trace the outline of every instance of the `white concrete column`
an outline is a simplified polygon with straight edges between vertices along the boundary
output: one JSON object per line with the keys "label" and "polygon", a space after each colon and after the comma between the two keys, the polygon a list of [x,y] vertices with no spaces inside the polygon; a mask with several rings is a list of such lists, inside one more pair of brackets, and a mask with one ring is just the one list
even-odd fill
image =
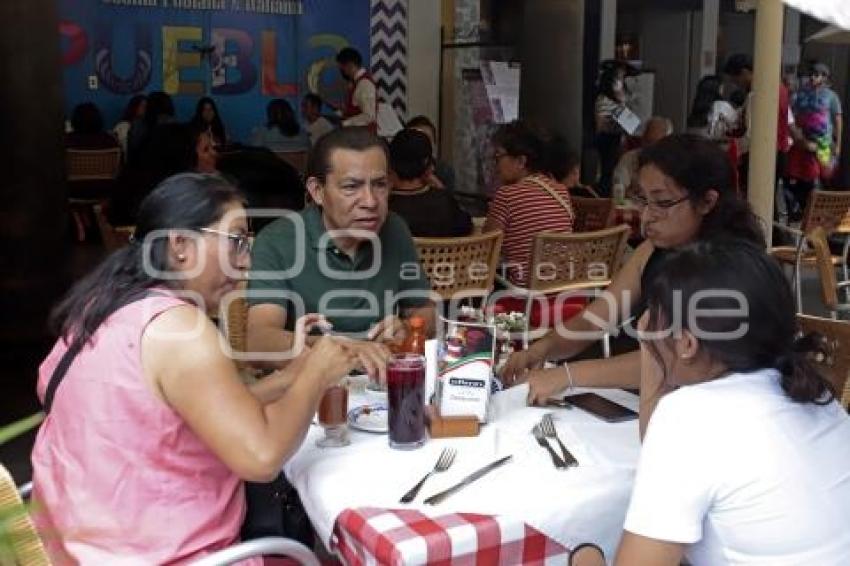
{"label": "white concrete column", "polygon": [[613,59],[615,56],[617,13],[617,0],[600,0],[600,61],[608,59]]}
{"label": "white concrete column", "polygon": [[408,86],[407,98],[408,118],[418,115],[425,115],[436,125],[439,121],[438,110],[440,75],[440,60],[441,52],[440,33],[442,4],[436,1],[419,2],[415,1],[408,2],[408,66],[407,70]]}
{"label": "white concrete column", "polygon": [[720,7],[720,0],[703,0],[700,60],[700,77],[716,74],[717,70],[717,45],[718,27]]}
{"label": "white concrete column", "polygon": [[781,0],[760,0],[756,11],[754,70],[750,154],[748,186],[748,199],[755,212],[763,222],[768,242],[770,246],[772,220],[773,222],[778,102],[779,93],[784,6]]}

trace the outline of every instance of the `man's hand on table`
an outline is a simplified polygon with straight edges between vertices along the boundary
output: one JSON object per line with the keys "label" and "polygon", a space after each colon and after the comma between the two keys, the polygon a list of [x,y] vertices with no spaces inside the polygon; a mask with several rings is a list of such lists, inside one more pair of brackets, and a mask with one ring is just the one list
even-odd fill
{"label": "man's hand on table", "polygon": [[390,349],[384,344],[371,341],[363,341],[340,338],[344,347],[350,351],[357,358],[358,362],[356,366],[363,370],[374,381],[384,384],[386,383],[386,367],[391,355]]}
{"label": "man's hand on table", "polygon": [[324,389],[337,384],[340,380],[351,372],[360,362],[360,357],[349,345],[349,341],[339,337],[323,336],[317,340],[311,348],[296,362],[302,367],[318,376],[323,382]]}
{"label": "man's hand on table", "polygon": [[407,327],[402,319],[395,315],[391,315],[386,317],[374,325],[368,332],[368,340],[375,342],[399,345],[403,342],[407,335]]}

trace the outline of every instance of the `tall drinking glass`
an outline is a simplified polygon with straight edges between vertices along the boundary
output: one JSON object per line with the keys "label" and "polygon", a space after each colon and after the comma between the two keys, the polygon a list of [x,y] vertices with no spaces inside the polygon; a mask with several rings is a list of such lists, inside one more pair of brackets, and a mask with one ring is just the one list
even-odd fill
{"label": "tall drinking glass", "polygon": [[392,357],[387,367],[389,443],[392,448],[403,449],[415,449],[425,444],[425,409],[424,404],[426,365],[424,356],[413,354],[397,354]]}
{"label": "tall drinking glass", "polygon": [[346,385],[335,385],[326,390],[320,402],[318,413],[318,421],[325,431],[325,436],[316,442],[317,446],[323,448],[347,446],[350,442],[347,431],[348,391]]}

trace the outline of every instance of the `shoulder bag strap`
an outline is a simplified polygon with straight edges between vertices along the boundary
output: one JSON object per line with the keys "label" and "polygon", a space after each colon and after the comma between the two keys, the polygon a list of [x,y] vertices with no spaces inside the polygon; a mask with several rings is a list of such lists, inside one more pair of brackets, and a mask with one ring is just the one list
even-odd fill
{"label": "shoulder bag strap", "polygon": [[541,180],[533,177],[530,181],[542,188],[560,204],[567,212],[571,218],[576,218],[573,210],[569,203],[550,186]]}
{"label": "shoulder bag strap", "polygon": [[[44,405],[44,413],[49,414],[52,407],[57,389],[63,380],[71,364],[76,356],[82,349],[84,344],[71,343],[73,345],[66,350],[53,372],[48,383],[45,394]],[[121,307],[129,305],[146,298],[153,296],[163,295],[165,294],[154,291],[149,291],[132,300]]]}

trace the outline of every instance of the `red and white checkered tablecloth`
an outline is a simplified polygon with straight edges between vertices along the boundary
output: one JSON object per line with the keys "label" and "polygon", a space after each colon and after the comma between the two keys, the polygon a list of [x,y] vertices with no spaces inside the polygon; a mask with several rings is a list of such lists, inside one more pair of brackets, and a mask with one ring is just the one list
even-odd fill
{"label": "red and white checkered tablecloth", "polygon": [[505,517],[463,513],[454,513],[432,517],[414,509],[386,509],[364,507],[344,510],[337,519],[334,531],[336,550],[349,566],[429,564],[448,566],[474,565],[567,564],[570,550],[519,520]]}
{"label": "red and white checkered tablecloth", "polygon": [[630,239],[634,240],[643,238],[641,230],[641,215],[639,209],[632,206],[622,205],[614,207],[614,220],[613,225],[628,224],[631,228]]}

